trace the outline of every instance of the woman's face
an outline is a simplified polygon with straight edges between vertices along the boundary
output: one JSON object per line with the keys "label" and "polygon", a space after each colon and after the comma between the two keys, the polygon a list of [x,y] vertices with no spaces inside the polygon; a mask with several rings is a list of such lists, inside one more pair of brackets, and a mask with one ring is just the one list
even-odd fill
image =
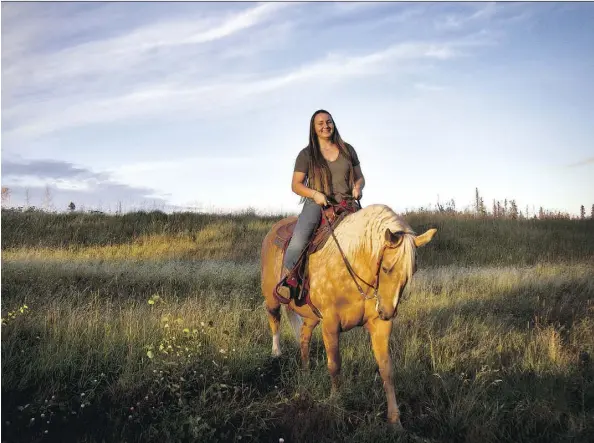
{"label": "woman's face", "polygon": [[321,113],[316,115],[314,119],[314,125],[315,131],[319,139],[330,139],[333,133],[334,129],[334,124],[332,118],[329,114],[325,113]]}

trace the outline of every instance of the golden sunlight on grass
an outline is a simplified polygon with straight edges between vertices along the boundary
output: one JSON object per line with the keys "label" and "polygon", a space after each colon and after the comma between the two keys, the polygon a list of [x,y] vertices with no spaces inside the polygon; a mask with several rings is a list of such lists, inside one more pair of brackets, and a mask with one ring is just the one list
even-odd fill
{"label": "golden sunlight on grass", "polygon": [[167,259],[217,259],[234,257],[232,238],[217,232],[212,228],[202,230],[195,238],[188,236],[153,235],[139,238],[130,243],[114,245],[94,246],[79,246],[64,248],[21,248],[4,251],[2,255],[4,261],[25,260],[92,260]]}

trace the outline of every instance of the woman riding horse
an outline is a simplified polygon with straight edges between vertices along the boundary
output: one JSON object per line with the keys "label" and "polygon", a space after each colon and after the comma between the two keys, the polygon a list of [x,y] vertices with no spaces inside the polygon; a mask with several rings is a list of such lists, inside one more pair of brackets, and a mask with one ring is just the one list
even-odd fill
{"label": "woman riding horse", "polygon": [[[284,273],[283,280],[287,286],[292,286],[290,270],[295,265],[322,217],[322,208],[332,200],[344,202],[360,199],[364,181],[357,155],[352,147],[342,141],[328,111],[319,110],[311,118],[309,145],[298,154],[291,188],[306,201],[299,217],[290,216],[276,222],[263,239],[261,251],[261,288],[272,337],[272,355],[281,356],[280,339],[281,301],[299,343],[303,368],[309,368],[309,348],[314,329],[322,323],[322,335],[333,392],[339,388],[341,367],[340,334],[356,327],[364,327],[369,333],[373,351],[383,383],[387,404],[387,419],[398,429],[402,429],[393,380],[392,363],[389,347],[393,320],[396,315],[405,288],[417,269],[416,250],[430,242],[436,233],[436,229],[429,229],[418,236],[405,220],[386,205],[375,204],[362,208],[346,205],[346,209],[357,209],[331,228],[332,238],[307,258],[309,300],[304,304],[292,299],[284,302],[278,298],[279,274]],[[283,261],[283,249],[287,228],[297,220],[293,236]]]}
{"label": "woman riding horse", "polygon": [[322,214],[322,208],[330,203],[339,204],[353,199],[358,200],[362,197],[362,192],[365,182],[358,157],[354,148],[342,140],[331,114],[324,110],[317,110],[310,119],[309,145],[301,150],[296,159],[292,180],[292,191],[302,197],[303,207],[294,230],[284,258],[282,280],[283,285],[296,286],[296,281],[293,275],[293,270],[302,252],[307,245],[315,229],[319,225]]}

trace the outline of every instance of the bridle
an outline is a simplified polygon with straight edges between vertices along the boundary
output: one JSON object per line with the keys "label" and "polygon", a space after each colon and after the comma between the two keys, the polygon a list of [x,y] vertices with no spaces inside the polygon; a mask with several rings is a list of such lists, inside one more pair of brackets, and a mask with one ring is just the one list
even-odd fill
{"label": "bridle", "polygon": [[[392,246],[385,243],[380,252],[374,279],[373,284],[368,283],[355,272],[346,257],[335,235],[334,230],[331,225],[326,214],[322,211],[323,216],[328,224],[331,234],[338,248],[349,273],[357,286],[360,294],[364,300],[378,299],[377,295],[379,287],[379,276],[384,254],[386,249],[394,249],[398,247],[400,243]],[[363,290],[357,281],[356,277],[369,287],[374,289],[373,296],[368,296]],[[405,231],[399,231],[395,234],[405,234]]]}

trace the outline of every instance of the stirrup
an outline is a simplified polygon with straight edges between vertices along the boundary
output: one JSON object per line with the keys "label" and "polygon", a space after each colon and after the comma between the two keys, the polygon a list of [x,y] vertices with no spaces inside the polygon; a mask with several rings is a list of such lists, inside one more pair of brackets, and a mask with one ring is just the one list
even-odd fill
{"label": "stirrup", "polygon": [[298,286],[298,282],[294,271],[287,271],[285,276],[283,277],[282,278],[280,282],[280,286],[282,286],[290,288],[297,288]]}
{"label": "stirrup", "polygon": [[[273,291],[274,297],[280,302],[284,304],[288,304],[292,298],[294,300],[298,289],[298,283],[296,278],[293,272],[287,271],[281,279],[276,285]],[[289,291],[289,298],[286,298],[279,293],[279,289],[282,287],[286,287]]]}

